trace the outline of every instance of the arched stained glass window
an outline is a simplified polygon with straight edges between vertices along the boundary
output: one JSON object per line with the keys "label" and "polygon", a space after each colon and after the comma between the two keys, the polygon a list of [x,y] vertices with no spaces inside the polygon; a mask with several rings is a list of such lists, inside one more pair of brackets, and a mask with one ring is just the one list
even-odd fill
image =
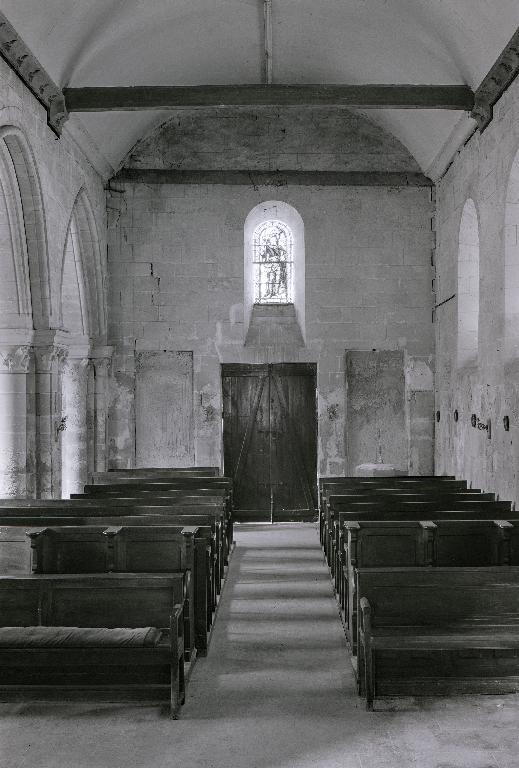
{"label": "arched stained glass window", "polygon": [[253,232],[254,299],[255,303],[264,304],[284,304],[293,302],[293,236],[289,226],[278,220],[269,220],[262,222]]}

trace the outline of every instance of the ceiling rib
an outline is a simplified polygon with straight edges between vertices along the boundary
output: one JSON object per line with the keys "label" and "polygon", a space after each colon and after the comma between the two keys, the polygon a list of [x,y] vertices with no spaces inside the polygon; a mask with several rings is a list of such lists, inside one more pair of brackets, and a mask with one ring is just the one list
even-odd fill
{"label": "ceiling rib", "polygon": [[48,126],[60,137],[62,128],[68,117],[65,106],[65,101],[62,90],[50,77],[2,12],[0,12],[0,55],[30,90],[47,111]]}
{"label": "ceiling rib", "polygon": [[489,125],[493,118],[493,107],[512,83],[519,73],[519,27],[475,92],[475,102],[471,115],[476,121],[481,132]]}

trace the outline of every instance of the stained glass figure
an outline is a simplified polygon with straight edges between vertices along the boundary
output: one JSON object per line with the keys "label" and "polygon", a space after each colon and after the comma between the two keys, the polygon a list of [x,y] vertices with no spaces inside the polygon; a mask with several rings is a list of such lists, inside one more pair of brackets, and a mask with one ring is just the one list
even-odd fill
{"label": "stained glass figure", "polygon": [[255,303],[268,304],[275,303],[280,304],[293,302],[292,293],[293,269],[293,237],[290,229],[283,222],[276,220],[268,220],[259,225],[254,232],[253,239],[253,255],[254,271]]}

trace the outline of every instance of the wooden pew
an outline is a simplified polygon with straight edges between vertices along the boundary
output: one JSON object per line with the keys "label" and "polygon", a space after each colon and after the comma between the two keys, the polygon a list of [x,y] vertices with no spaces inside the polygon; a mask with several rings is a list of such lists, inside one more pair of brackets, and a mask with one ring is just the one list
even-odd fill
{"label": "wooden pew", "polygon": [[181,477],[199,476],[208,477],[216,477],[220,476],[220,471],[219,467],[207,467],[153,467],[126,469],[111,469],[106,472],[99,472],[93,473],[93,482],[97,481],[104,482],[105,479],[111,478],[126,477],[130,478],[137,477],[160,477],[164,476]]}
{"label": "wooden pew", "polygon": [[[0,576],[0,690],[42,695],[57,691],[62,696],[73,689],[88,694],[110,693],[123,691],[135,695],[149,690],[169,698],[171,717],[176,718],[185,697],[183,631],[183,605],[185,590],[183,575],[90,574],[86,575],[36,575]],[[134,647],[120,643],[129,633],[116,631],[147,627],[161,631],[160,635],[156,632],[145,633],[148,643]],[[105,630],[92,639],[92,627]],[[54,643],[61,639],[61,645],[50,644],[49,633]],[[59,628],[68,628],[66,639]]]}
{"label": "wooden pew", "polygon": [[134,490],[130,488],[121,490],[117,487],[99,486],[99,488],[107,488],[106,492],[94,492],[90,494],[71,494],[71,500],[98,503],[104,503],[112,500],[117,504],[148,504],[163,505],[167,504],[188,505],[213,505],[222,509],[225,519],[224,529],[225,537],[224,564],[228,564],[228,556],[232,550],[233,542],[233,531],[232,504],[229,497],[219,489],[199,489],[195,490],[169,489],[152,491],[141,489]]}
{"label": "wooden pew", "polygon": [[320,510],[324,510],[327,500],[328,491],[332,492],[335,487],[339,493],[341,488],[348,489],[364,488],[373,490],[387,488],[410,488],[437,487],[445,484],[453,490],[460,490],[466,488],[466,481],[456,479],[452,476],[400,476],[369,477],[350,477],[332,476],[319,478],[319,504]]}
{"label": "wooden pew", "polygon": [[336,489],[339,493],[343,490],[364,490],[375,491],[381,489],[398,489],[419,490],[423,488],[443,488],[453,490],[468,490],[466,481],[443,476],[441,477],[392,477],[370,478],[322,478],[319,486],[320,494],[324,497],[327,493],[332,492]]}
{"label": "wooden pew", "polygon": [[[466,489],[466,481],[442,477],[436,478],[394,478],[345,478],[329,481],[323,480],[320,491],[320,533],[322,542],[325,523],[326,511],[328,507],[330,496],[355,493],[360,495],[369,494],[387,495],[393,493],[418,493],[449,492],[456,493],[463,492],[480,493],[479,489]],[[389,480],[383,483],[382,480]]]}
{"label": "wooden pew", "polygon": [[503,568],[387,568],[358,570],[357,608],[359,619],[358,639],[359,653],[359,675],[368,710],[372,709],[376,696],[517,692],[519,686],[519,567]]}
{"label": "wooden pew", "polygon": [[[15,508],[5,508],[0,510],[0,531],[6,530],[5,537],[10,536],[14,539],[10,542],[5,538],[0,543],[0,563],[4,562],[12,571],[13,558],[22,557],[25,545],[19,534],[7,532],[9,528],[39,528],[53,526],[102,526],[119,525],[146,526],[167,526],[184,528],[188,526],[197,528],[197,535],[204,540],[206,546],[210,546],[211,556],[208,591],[207,625],[211,626],[213,613],[216,609],[218,598],[221,588],[221,579],[220,566],[222,559],[218,523],[212,515],[192,514],[193,515],[151,514],[143,513],[128,515],[128,507],[113,508],[114,515],[102,514],[103,510],[95,509],[72,510],[66,506],[56,509],[53,505],[31,509]],[[18,546],[17,552],[14,545]]]}
{"label": "wooden pew", "polygon": [[429,566],[433,567],[496,566],[506,566],[511,564],[511,544],[513,532],[519,533],[518,521],[514,524],[505,520],[446,520],[438,519],[434,521],[381,521],[345,522],[346,539],[341,554],[341,574],[339,590],[339,599],[343,610],[348,638],[355,655],[356,649],[356,576],[358,568]]}
{"label": "wooden pew", "polygon": [[178,483],[170,482],[120,482],[112,484],[85,485],[83,494],[74,494],[75,497],[85,496],[100,496],[114,494],[126,495],[124,494],[134,495],[138,493],[150,493],[154,495],[162,495],[168,492],[184,493],[187,495],[214,495],[225,498],[229,497],[229,490],[227,486],[219,481],[216,483],[186,483],[182,482]]}
{"label": "wooden pew", "polygon": [[[198,537],[198,527],[158,526],[54,526],[41,529],[33,529],[26,532],[32,553],[31,566],[33,573],[92,573],[117,572],[152,573],[156,572],[171,573],[180,572],[185,574],[187,599],[184,621],[184,641],[186,661],[192,660],[195,648],[200,655],[207,655],[207,640],[208,590],[210,583],[210,548],[205,538]],[[1,536],[5,529],[0,529]]]}
{"label": "wooden pew", "polygon": [[217,482],[201,485],[200,483],[170,482],[123,482],[110,485],[85,485],[83,494],[72,494],[70,498],[111,497],[131,498],[150,497],[163,498],[170,497],[191,499],[194,504],[197,497],[210,497],[221,500],[225,505],[228,519],[232,527],[232,489],[227,485],[222,484],[218,477]]}
{"label": "wooden pew", "polygon": [[139,475],[131,476],[127,474],[113,476],[111,472],[101,478],[98,474],[92,477],[95,482],[87,484],[87,487],[113,487],[117,485],[139,485],[143,484],[162,485],[170,485],[180,487],[219,487],[228,489],[232,489],[232,479],[224,476],[208,476],[194,475],[188,476],[158,475]]}
{"label": "wooden pew", "polygon": [[116,493],[123,489],[129,493],[159,491],[161,495],[163,491],[170,491],[174,490],[187,492],[198,491],[208,492],[212,490],[225,495],[229,509],[229,513],[232,514],[232,479],[224,477],[202,477],[198,476],[190,477],[141,477],[136,476],[132,477],[119,477],[110,481],[87,484],[84,488],[84,494],[88,495],[99,494]]}
{"label": "wooden pew", "polygon": [[363,506],[354,506],[344,511],[334,513],[332,520],[332,527],[329,535],[330,569],[334,579],[337,572],[338,560],[342,545],[344,524],[351,520],[366,521],[371,520],[376,521],[436,519],[481,519],[485,520],[504,519],[511,519],[516,517],[516,513],[512,513],[508,502],[487,502],[478,500],[474,502],[461,501],[445,502],[403,502],[393,507],[380,505],[373,506],[369,509]]}
{"label": "wooden pew", "polygon": [[232,534],[225,511],[219,501],[206,498],[202,500],[189,499],[147,498],[142,502],[138,499],[127,499],[123,498],[60,500],[4,499],[0,500],[0,516],[13,516],[28,513],[37,515],[66,516],[87,514],[93,516],[139,515],[158,514],[168,517],[192,516],[197,515],[212,516],[214,520],[215,544],[215,552],[218,562],[218,578],[220,583],[224,576],[224,568],[228,561],[231,545],[229,539]]}
{"label": "wooden pew", "polygon": [[388,488],[393,487],[411,487],[426,484],[432,485],[447,484],[455,488],[461,488],[466,487],[466,481],[462,480],[458,480],[453,476],[402,476],[398,475],[394,476],[357,477],[345,476],[336,476],[320,477],[318,484],[320,498],[327,488],[335,486],[339,488],[355,488],[362,487],[371,488],[384,487]]}
{"label": "wooden pew", "polygon": [[343,501],[341,497],[331,496],[327,518],[325,522],[325,553],[330,567],[335,574],[337,550],[340,536],[340,521],[348,518],[361,520],[374,519],[402,520],[411,519],[430,519],[435,517],[436,513],[446,511],[475,512],[480,511],[494,519],[507,518],[511,508],[511,503],[491,501],[482,494],[471,497],[466,497],[448,494],[438,496],[432,499],[425,495],[421,496],[415,494],[411,496],[383,498],[375,500]]}

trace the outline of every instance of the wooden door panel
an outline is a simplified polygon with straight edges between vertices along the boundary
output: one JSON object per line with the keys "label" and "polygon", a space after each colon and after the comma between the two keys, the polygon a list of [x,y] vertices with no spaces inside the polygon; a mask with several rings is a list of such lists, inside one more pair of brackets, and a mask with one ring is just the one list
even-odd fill
{"label": "wooden door panel", "polygon": [[253,366],[229,365],[222,367],[224,418],[224,472],[232,476],[234,481],[233,494],[236,520],[270,520],[269,447],[269,386],[267,366]]}
{"label": "wooden door panel", "polygon": [[316,423],[315,366],[311,364],[277,364],[258,366],[240,365],[222,365],[222,380],[224,411],[224,441],[225,473],[233,475],[235,514],[237,520],[268,520],[277,521],[314,518],[316,506]]}
{"label": "wooden door panel", "polygon": [[298,519],[316,509],[316,421],[315,398],[315,376],[313,368],[298,365],[290,366],[285,364],[281,366],[272,366],[271,377],[271,421],[274,426],[272,439],[273,453],[271,481],[274,499],[273,518],[277,520]]}
{"label": "wooden door panel", "polygon": [[250,426],[250,437],[249,444],[243,446],[244,454],[241,471],[237,478],[239,507],[247,518],[255,515],[249,514],[262,510],[264,519],[270,519],[269,456],[269,385],[268,376],[264,376],[255,392],[258,403],[257,410],[254,416],[254,401],[252,397],[249,402],[241,400],[243,419]]}

